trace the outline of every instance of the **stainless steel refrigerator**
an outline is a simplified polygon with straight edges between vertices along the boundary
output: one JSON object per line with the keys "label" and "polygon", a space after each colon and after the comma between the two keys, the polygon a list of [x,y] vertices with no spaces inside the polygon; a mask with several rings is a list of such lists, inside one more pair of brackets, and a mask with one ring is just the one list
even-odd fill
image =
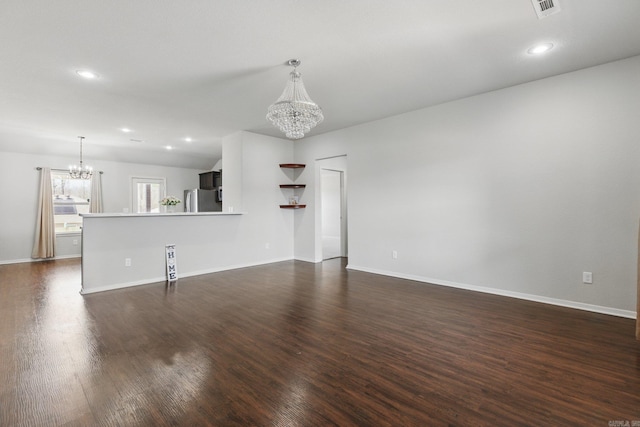
{"label": "stainless steel refrigerator", "polygon": [[218,194],[218,190],[191,189],[193,190],[185,190],[184,193],[185,212],[211,212],[222,211],[222,203]]}

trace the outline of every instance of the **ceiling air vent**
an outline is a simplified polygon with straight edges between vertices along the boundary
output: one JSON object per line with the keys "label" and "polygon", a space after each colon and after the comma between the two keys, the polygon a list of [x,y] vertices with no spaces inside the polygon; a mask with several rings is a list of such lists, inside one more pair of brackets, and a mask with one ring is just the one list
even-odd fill
{"label": "ceiling air vent", "polygon": [[531,0],[537,15],[539,19],[547,17],[560,11],[559,0]]}

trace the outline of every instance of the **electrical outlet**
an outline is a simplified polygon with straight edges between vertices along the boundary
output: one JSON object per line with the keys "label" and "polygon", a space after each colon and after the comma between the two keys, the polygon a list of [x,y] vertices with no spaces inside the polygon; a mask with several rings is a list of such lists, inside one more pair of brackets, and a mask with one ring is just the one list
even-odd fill
{"label": "electrical outlet", "polygon": [[396,250],[393,250],[392,253],[392,257],[393,259],[397,259],[398,258],[398,254]]}
{"label": "electrical outlet", "polygon": [[131,258],[125,258],[125,267],[130,267],[132,265],[131,262]]}
{"label": "electrical outlet", "polygon": [[77,239],[73,239],[72,243],[74,244],[72,245],[78,245],[78,241]]}
{"label": "electrical outlet", "polygon": [[265,245],[265,249],[270,249],[270,243],[266,243]]}
{"label": "electrical outlet", "polygon": [[593,277],[592,272],[583,272],[583,283],[586,284],[592,284],[593,282]]}

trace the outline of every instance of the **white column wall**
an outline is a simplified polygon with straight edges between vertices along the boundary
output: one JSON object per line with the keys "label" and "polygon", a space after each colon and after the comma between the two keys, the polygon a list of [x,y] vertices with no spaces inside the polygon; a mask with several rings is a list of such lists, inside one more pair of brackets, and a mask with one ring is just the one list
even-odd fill
{"label": "white column wall", "polygon": [[291,210],[279,209],[283,196],[279,185],[283,183],[283,172],[278,165],[282,163],[291,163],[293,156],[293,142],[288,140],[255,134],[242,131],[242,210],[248,212],[247,217],[250,219],[240,231],[240,236],[244,243],[247,251],[256,251],[262,259],[293,259],[294,247],[293,237],[294,233],[294,222]]}
{"label": "white column wall", "polygon": [[238,132],[222,139],[222,144],[223,148],[222,169],[223,197],[223,211],[228,212],[231,210],[239,211],[243,210],[242,205],[242,136],[243,132]]}

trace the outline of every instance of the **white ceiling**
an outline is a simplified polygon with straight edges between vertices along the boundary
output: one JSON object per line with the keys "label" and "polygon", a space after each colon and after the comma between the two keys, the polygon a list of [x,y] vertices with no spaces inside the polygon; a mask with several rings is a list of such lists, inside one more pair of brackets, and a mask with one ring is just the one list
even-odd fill
{"label": "white ceiling", "polygon": [[[282,137],[265,119],[266,109],[281,94],[290,70],[284,63],[293,57],[302,60],[299,69],[311,98],[323,108],[325,119],[310,136],[473,95],[640,54],[640,0],[558,0],[562,12],[538,20],[530,0],[320,0],[64,0],[4,0],[0,6],[0,150],[77,156],[79,135],[85,136],[84,160],[103,159],[210,169],[220,154],[220,138],[240,130]],[[553,42],[556,47],[544,56],[527,55],[527,49],[538,42]],[[74,71],[87,68],[101,74],[99,80],[81,80]],[[120,131],[124,126],[134,130],[127,135]]]}

